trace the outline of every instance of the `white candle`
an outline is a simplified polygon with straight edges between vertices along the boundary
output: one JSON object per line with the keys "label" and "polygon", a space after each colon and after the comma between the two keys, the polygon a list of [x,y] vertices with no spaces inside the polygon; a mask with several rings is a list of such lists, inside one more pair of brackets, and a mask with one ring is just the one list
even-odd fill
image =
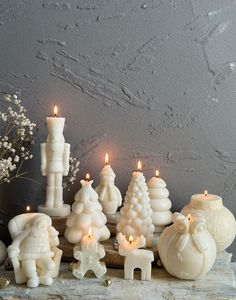
{"label": "white candle", "polygon": [[152,251],[143,249],[137,249],[145,246],[146,242],[144,236],[139,236],[134,240],[131,235],[127,241],[126,237],[122,233],[118,233],[117,239],[119,244],[119,254],[125,257],[124,270],[124,278],[129,280],[133,280],[134,276],[134,270],[137,268],[141,270],[141,280],[151,280],[151,264],[154,260],[154,256]]}
{"label": "white candle", "polygon": [[126,236],[127,239],[131,235],[135,238],[139,236],[144,235],[146,242],[147,247],[150,247],[152,245],[153,235],[155,228],[152,222],[152,216],[153,212],[151,207],[149,195],[144,175],[141,171],[141,163],[139,160],[138,165],[138,172],[133,172],[131,181],[129,185],[128,190],[126,193],[124,204],[120,211],[120,219],[117,225],[117,232],[120,232]]}
{"label": "white candle", "polygon": [[212,268],[216,257],[216,245],[212,236],[208,231],[203,217],[196,213],[190,214],[186,217],[183,215],[178,213],[174,213],[172,218],[174,224],[164,229],[158,242],[158,252],[165,269],[172,275],[178,278],[190,280],[199,279],[205,276],[208,271]]}
{"label": "white candle", "polygon": [[151,178],[147,184],[151,202],[151,206],[153,211],[152,219],[153,223],[155,226],[155,231],[158,232],[162,232],[166,225],[170,224],[172,222],[171,217],[172,219],[172,214],[170,210],[171,206],[172,206],[171,202],[169,198],[169,192],[166,187],[166,182],[165,184],[164,180],[159,177],[159,172],[157,169],[156,174],[156,176]]}
{"label": "white candle", "polygon": [[119,206],[121,206],[122,202],[122,198],[121,194],[119,190],[115,185],[114,181],[116,176],[109,162],[108,154],[106,154],[105,159],[105,165],[99,175],[100,177],[100,183],[95,189],[99,196],[99,202],[101,203],[103,210],[104,213],[109,215],[111,214],[115,214]]}
{"label": "white candle", "polygon": [[51,216],[67,216],[70,212],[70,206],[66,204],[63,204],[63,193],[62,182],[63,176],[67,176],[69,171],[69,167],[70,145],[66,143],[63,135],[63,131],[65,122],[65,118],[57,117],[58,109],[56,105],[54,108],[54,117],[48,117],[46,118],[48,130],[48,135],[46,143],[41,143],[41,172],[43,176],[47,176],[46,201],[45,205],[41,205],[38,207],[38,211],[47,214]]}
{"label": "white candle", "polygon": [[74,247],[74,256],[79,262],[73,265],[73,271],[72,271],[74,276],[80,279],[82,279],[87,272],[88,271],[93,271],[96,277],[99,278],[106,274],[107,271],[106,266],[104,262],[100,262],[100,259],[104,257],[105,255],[105,251],[103,246],[97,242],[96,238],[92,235],[92,233],[91,229],[89,229],[88,234],[83,237],[79,246]]}
{"label": "white candle", "polygon": [[81,181],[82,188],[76,193],[75,197],[75,201],[72,206],[72,211],[68,217],[66,223],[67,227],[65,232],[65,236],[69,242],[74,244],[78,244],[84,235],[88,233],[89,228],[91,229],[95,238],[99,241],[107,240],[110,236],[110,233],[106,225],[107,219],[102,211],[102,207],[98,200],[98,195],[92,186],[93,181],[90,178],[89,174],[86,174],[86,179]]}
{"label": "white candle", "polygon": [[50,217],[46,215],[38,213],[26,213],[17,216],[10,220],[8,226],[13,242],[8,248],[8,255],[11,259],[14,270],[16,283],[21,284],[27,282],[27,286],[32,288],[36,287],[40,284],[47,285],[51,285],[54,278],[58,276],[60,263],[62,254],[61,250],[56,247],[59,245],[58,233],[52,226],[52,222]]}
{"label": "white candle", "polygon": [[207,227],[209,231],[212,235],[215,240],[218,253],[224,250],[231,245],[236,235],[236,223],[235,219],[233,215],[223,204],[222,198],[218,195],[210,194],[206,191],[202,194],[198,194],[192,195],[191,199],[189,204],[183,208],[181,212],[185,215],[191,214],[197,212],[202,214],[206,221]]}

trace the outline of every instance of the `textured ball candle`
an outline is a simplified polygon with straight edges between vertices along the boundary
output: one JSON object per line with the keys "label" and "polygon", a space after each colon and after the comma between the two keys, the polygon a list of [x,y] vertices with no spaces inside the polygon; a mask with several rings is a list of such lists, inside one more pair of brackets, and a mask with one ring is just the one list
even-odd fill
{"label": "textured ball candle", "polygon": [[120,211],[120,219],[117,225],[117,232],[125,235],[127,240],[131,235],[135,239],[139,236],[143,235],[145,238],[147,247],[151,247],[153,238],[153,233],[155,229],[152,223],[152,216],[153,212],[151,207],[149,195],[144,175],[141,171],[141,164],[139,161],[138,166],[138,172],[133,172],[131,181],[129,185],[128,190],[125,197],[124,204]]}
{"label": "textured ball candle", "polygon": [[101,203],[103,210],[104,213],[108,215],[113,214],[115,214],[119,206],[121,206],[122,202],[122,198],[121,194],[119,190],[115,185],[114,180],[115,182],[115,176],[116,176],[109,163],[108,154],[106,154],[105,161],[105,165],[99,175],[100,179],[100,183],[95,189],[99,196],[99,202]]}
{"label": "textured ball candle", "polygon": [[197,214],[192,214],[187,217],[178,213],[174,213],[172,218],[174,224],[164,229],[158,242],[158,252],[162,262],[167,272],[176,277],[182,279],[193,280],[202,278],[213,266],[216,256],[216,245],[212,236],[208,231],[203,217]]}
{"label": "textured ball candle", "polygon": [[172,214],[170,210],[172,204],[169,198],[168,199],[169,193],[169,192],[166,187],[166,182],[165,184],[164,180],[159,177],[159,172],[157,169],[156,174],[156,176],[151,178],[148,183],[148,189],[150,197],[152,210],[153,210],[152,221],[155,226],[155,231],[158,232],[162,232],[166,225],[170,224],[172,222],[171,217],[172,219]]}
{"label": "textured ball candle", "polygon": [[224,208],[223,202],[221,197],[217,195],[209,194],[206,190],[204,194],[198,194],[192,195],[190,203],[182,209],[181,213],[185,215],[191,214],[195,212],[200,213],[205,218],[207,227],[209,231],[212,235],[215,240],[218,253],[224,250],[231,245],[235,237],[236,233],[236,222],[234,217],[232,213],[225,207]]}

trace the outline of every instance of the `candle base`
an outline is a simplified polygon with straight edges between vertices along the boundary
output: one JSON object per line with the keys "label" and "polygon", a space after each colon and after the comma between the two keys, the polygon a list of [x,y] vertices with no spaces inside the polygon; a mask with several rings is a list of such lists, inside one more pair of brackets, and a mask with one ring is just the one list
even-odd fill
{"label": "candle base", "polygon": [[39,205],[38,208],[38,212],[43,213],[52,217],[65,217],[69,215],[70,213],[70,205],[66,204],[63,204],[63,206],[58,208],[49,208],[44,205]]}

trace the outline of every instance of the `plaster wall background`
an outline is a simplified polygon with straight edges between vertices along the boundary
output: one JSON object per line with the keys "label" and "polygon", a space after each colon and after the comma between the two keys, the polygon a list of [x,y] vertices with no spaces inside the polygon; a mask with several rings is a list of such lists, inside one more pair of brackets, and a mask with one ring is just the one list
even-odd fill
{"label": "plaster wall background", "polygon": [[[144,172],[147,179],[153,175],[156,168],[160,169],[161,175],[167,183],[173,205],[173,211],[179,211],[189,200],[191,195],[205,190],[222,196],[226,206],[236,214],[236,127],[235,123],[236,109],[236,37],[236,1],[228,0],[72,0],[51,1],[41,0],[0,0],[0,92],[16,92],[20,93],[30,116],[37,124],[37,141],[33,148],[35,156],[28,167],[31,171],[31,177],[38,180],[38,184],[27,182],[18,182],[8,186],[1,186],[0,216],[1,222],[6,223],[11,216],[23,211],[29,203],[35,210],[39,203],[44,202],[44,181],[39,172],[39,143],[45,140],[47,133],[45,117],[51,114],[53,106],[57,103],[66,119],[65,137],[72,145],[73,152],[81,159],[79,178],[89,171],[97,185],[99,171],[103,165],[104,153],[108,151],[114,169],[117,175],[117,183],[124,195],[137,160],[141,159],[144,165]],[[65,193],[65,201],[71,204],[75,191],[80,187],[79,180],[70,193]],[[233,244],[234,258],[236,257],[236,243]]]}

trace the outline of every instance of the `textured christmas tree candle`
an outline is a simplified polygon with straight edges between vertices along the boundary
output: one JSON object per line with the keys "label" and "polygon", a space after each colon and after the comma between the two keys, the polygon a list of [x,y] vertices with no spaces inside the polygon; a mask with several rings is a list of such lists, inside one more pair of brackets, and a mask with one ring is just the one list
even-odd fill
{"label": "textured christmas tree candle", "polygon": [[172,214],[170,210],[170,209],[172,205],[170,199],[168,198],[169,194],[169,192],[166,187],[166,183],[162,180],[164,179],[159,178],[159,172],[157,169],[156,173],[156,177],[153,177],[149,180],[148,185],[148,189],[151,201],[151,205],[153,212],[152,220],[154,225],[155,225],[155,231],[158,232],[162,232],[166,225],[170,224],[172,221]]}
{"label": "textured christmas tree candle", "polygon": [[83,236],[85,236],[88,232],[90,228],[93,233],[93,236],[99,241],[107,240],[110,236],[110,232],[106,226],[107,219],[102,211],[102,207],[98,200],[98,195],[92,187],[93,180],[89,180],[89,176],[87,173],[86,180],[81,180],[82,188],[76,193],[75,197],[75,201],[72,206],[72,212],[68,217],[66,222],[67,228],[65,232],[65,236],[69,242],[75,244],[79,243]]}
{"label": "textured christmas tree candle", "polygon": [[115,174],[111,167],[112,166],[108,164],[108,154],[106,154],[105,161],[105,165],[101,172],[100,173],[100,184],[97,186],[96,191],[98,193],[99,197],[99,202],[101,203],[103,210],[104,213],[108,215],[113,214],[115,214],[119,206],[121,206],[122,202],[122,198],[121,194],[119,190],[115,185],[114,180],[115,182]]}
{"label": "textured christmas tree candle", "polygon": [[149,195],[148,190],[146,183],[145,178],[142,172],[140,172],[141,168],[141,163],[139,162],[137,172],[133,172],[131,181],[129,185],[128,190],[125,197],[124,205],[121,209],[120,214],[120,219],[117,225],[117,232],[125,235],[127,240],[131,236],[135,239],[139,236],[143,235],[145,238],[147,247],[150,247],[152,245],[153,233],[155,229],[154,225],[152,223],[152,216],[153,212],[151,207]]}

